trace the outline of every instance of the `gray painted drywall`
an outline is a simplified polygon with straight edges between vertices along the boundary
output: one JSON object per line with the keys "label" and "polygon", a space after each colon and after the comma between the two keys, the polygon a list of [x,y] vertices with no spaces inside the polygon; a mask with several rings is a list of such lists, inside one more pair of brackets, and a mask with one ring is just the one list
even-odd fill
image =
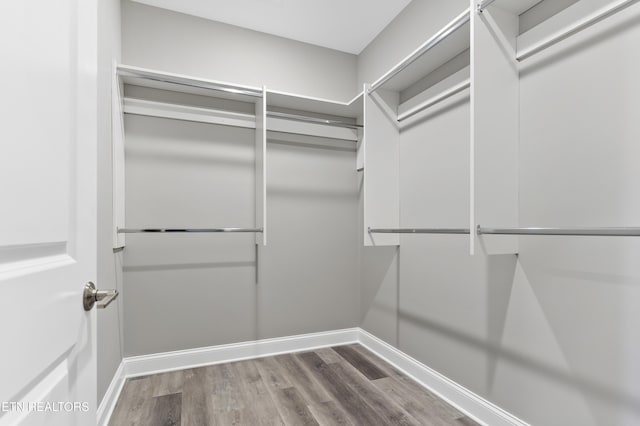
{"label": "gray painted drywall", "polygon": [[[98,88],[98,161],[97,165],[98,181],[98,215],[97,240],[98,244],[97,277],[97,287],[101,289],[110,289],[117,288],[122,292],[122,254],[113,253],[112,246],[113,219],[112,208],[112,165],[111,142],[111,85],[113,61],[120,58],[120,0],[100,0],[98,14],[99,18],[98,39],[98,67],[99,71]],[[102,400],[122,359],[121,330],[122,325],[120,319],[122,299],[112,303],[108,308],[97,312],[97,369],[98,401]]]}
{"label": "gray painted drywall", "polygon": [[[640,368],[640,335],[635,325],[640,319],[640,242],[633,238],[521,237],[519,255],[486,256],[478,244],[475,257],[467,256],[468,238],[457,236],[404,235],[396,258],[388,248],[372,248],[387,266],[366,266],[372,255],[364,252],[361,290],[363,327],[434,369],[533,425],[634,425],[640,423]],[[520,223],[524,226],[637,226],[640,207],[636,194],[640,185],[640,172],[638,168],[640,127],[635,116],[640,107],[638,76],[640,64],[631,53],[640,38],[640,9],[630,9],[563,44],[523,63],[521,79],[519,179]],[[466,226],[468,222],[468,103],[459,95],[429,111],[419,124],[404,126],[400,141],[401,226]],[[418,18],[400,16],[365,52],[369,57],[360,64],[375,67],[394,55],[393,42],[402,38],[398,28],[404,28],[409,37],[420,30],[409,28]],[[359,76],[380,73],[361,69]]]}
{"label": "gray painted drywall", "polygon": [[[138,355],[352,327],[357,325],[358,286],[357,241],[357,183],[354,148],[335,148],[270,140],[267,151],[268,246],[259,248],[259,283],[255,282],[255,247],[253,234],[129,235],[125,252],[124,281],[125,356]],[[255,223],[254,131],[249,129],[127,115],[125,122],[127,139],[126,156],[126,222],[129,227],[169,226],[178,227],[253,227]]]}
{"label": "gray painted drywall", "polygon": [[[520,223],[544,226],[638,226],[640,213],[640,170],[635,159],[640,158],[640,126],[636,112],[640,110],[639,83],[640,63],[632,53],[640,41],[640,8],[633,7],[570,39],[562,48],[551,49],[525,63],[521,76],[520,181]],[[528,355],[533,367],[514,373],[513,365],[505,366],[498,380],[527,380],[527,392],[536,392],[541,405],[555,411],[555,424],[616,425],[635,425],[640,423],[640,372],[637,361],[640,357],[640,333],[635,325],[640,321],[640,241],[636,238],[522,238],[520,244],[521,279],[514,284],[514,302],[507,315],[504,344]],[[536,425],[548,422],[544,411],[524,404],[527,395],[510,395],[503,389],[504,404],[519,406]],[[512,328],[513,321],[522,321],[520,310],[533,314],[526,327],[546,344],[522,339],[522,330]]]}
{"label": "gray painted drywall", "polygon": [[356,93],[356,79],[357,59],[354,55],[195,17],[124,0],[122,17],[123,60],[126,64],[247,85],[258,86],[266,85],[270,89],[344,101],[350,100]]}

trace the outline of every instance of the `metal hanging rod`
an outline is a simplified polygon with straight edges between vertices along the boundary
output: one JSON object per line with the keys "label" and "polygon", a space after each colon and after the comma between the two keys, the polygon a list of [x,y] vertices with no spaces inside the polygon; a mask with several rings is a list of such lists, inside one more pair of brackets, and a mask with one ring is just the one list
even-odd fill
{"label": "metal hanging rod", "polygon": [[316,124],[326,125],[345,128],[358,129],[363,127],[362,125],[336,120],[332,120],[306,116],[286,113],[271,111],[267,111],[267,117],[278,118],[289,120],[306,122]]}
{"label": "metal hanging rod", "polygon": [[494,0],[484,0],[477,4],[477,10],[480,14],[481,13],[490,5],[496,1]]}
{"label": "metal hanging rod", "polygon": [[[636,236],[640,236],[640,227],[617,227],[583,228],[544,228],[538,227],[516,228],[485,228],[478,225],[477,230],[477,235],[534,235],[567,236],[621,236],[625,237]],[[420,234],[470,234],[469,228],[396,228],[380,229],[368,228],[368,233]]]}
{"label": "metal hanging rod", "polygon": [[263,228],[195,228],[191,229],[187,228],[144,228],[140,229],[132,228],[117,229],[118,234],[125,233],[244,233],[263,233]]}
{"label": "metal hanging rod", "polygon": [[471,233],[468,228],[400,228],[378,229],[368,228],[368,233],[396,233],[419,234],[465,234],[467,235]]}
{"label": "metal hanging rod", "polygon": [[485,228],[478,225],[477,232],[478,235],[492,234],[503,235],[548,235],[573,236],[640,236],[640,227],[617,227],[573,228],[543,228],[539,227],[517,228]]}
{"label": "metal hanging rod", "polygon": [[378,80],[368,89],[368,93],[372,93],[378,89],[388,81],[401,72],[427,52],[439,44],[449,36],[470,21],[470,10],[468,8],[458,16],[412,53],[412,54],[399,64],[388,72]]}
{"label": "metal hanging rod", "polygon": [[612,15],[624,9],[637,2],[639,0],[622,0],[616,2],[609,6],[601,9],[582,20],[574,24],[564,31],[557,33],[535,45],[525,50],[517,55],[516,60],[521,61],[530,57],[567,38],[587,28]]}
{"label": "metal hanging rod", "polygon": [[470,79],[466,79],[466,80],[429,99],[426,101],[398,116],[397,121],[401,122],[438,103],[447,99],[452,96],[469,88],[471,84]]}
{"label": "metal hanging rod", "polygon": [[123,77],[140,78],[142,79],[185,86],[211,90],[235,94],[261,98],[264,93],[260,90],[248,88],[240,88],[228,85],[200,80],[187,77],[177,76],[172,76],[147,70],[137,70],[118,67],[117,74]]}

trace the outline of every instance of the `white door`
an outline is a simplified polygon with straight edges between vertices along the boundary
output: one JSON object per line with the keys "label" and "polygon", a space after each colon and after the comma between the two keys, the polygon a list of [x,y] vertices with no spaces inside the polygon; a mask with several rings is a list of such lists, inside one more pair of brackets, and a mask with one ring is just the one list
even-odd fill
{"label": "white door", "polygon": [[0,327],[0,425],[91,425],[96,423],[96,310],[85,312],[82,305],[82,291],[85,283],[96,279],[96,180],[97,0],[0,0]]}

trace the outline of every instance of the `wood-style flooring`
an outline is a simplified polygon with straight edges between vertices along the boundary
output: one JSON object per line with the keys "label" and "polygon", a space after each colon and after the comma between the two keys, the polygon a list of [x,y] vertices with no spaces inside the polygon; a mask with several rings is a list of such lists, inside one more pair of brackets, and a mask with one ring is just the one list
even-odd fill
{"label": "wood-style flooring", "polygon": [[110,426],[137,425],[149,426],[252,425],[405,425],[468,426],[476,423],[359,345],[350,345],[209,366],[134,378],[126,381],[110,421]]}

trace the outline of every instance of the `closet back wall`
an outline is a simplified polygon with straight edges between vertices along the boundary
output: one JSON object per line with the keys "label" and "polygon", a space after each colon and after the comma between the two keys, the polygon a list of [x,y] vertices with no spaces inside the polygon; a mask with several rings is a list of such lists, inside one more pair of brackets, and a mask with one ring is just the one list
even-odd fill
{"label": "closet back wall", "polygon": [[[301,136],[288,142],[270,141],[267,148],[267,199],[269,239],[267,246],[259,249],[259,280],[256,284],[256,254],[253,234],[132,234],[127,237],[124,262],[124,280],[125,356],[140,355],[352,327],[357,325],[357,252],[356,231],[357,211],[355,153],[353,149],[298,143]],[[253,228],[255,224],[255,138],[253,129],[241,128],[158,118],[127,115],[125,120],[126,136],[126,219],[128,227],[238,227]]]}
{"label": "closet back wall", "polygon": [[[291,142],[269,141],[267,149],[268,246],[259,250],[260,283],[255,284],[255,248],[252,234],[208,235],[127,235],[124,284],[125,356],[131,356],[358,326],[357,205],[357,179],[354,148],[331,148],[305,143],[302,135]],[[254,227],[254,130],[127,115],[126,120],[127,167],[126,172],[127,226]],[[124,0],[122,13],[123,63],[160,70],[340,100],[345,100],[356,93],[356,56]]]}
{"label": "closet back wall", "polygon": [[344,101],[350,100],[356,93],[356,79],[357,59],[354,55],[191,16],[123,0],[122,38],[123,48],[122,57],[125,64],[241,84],[261,87],[265,85],[270,89]]}

